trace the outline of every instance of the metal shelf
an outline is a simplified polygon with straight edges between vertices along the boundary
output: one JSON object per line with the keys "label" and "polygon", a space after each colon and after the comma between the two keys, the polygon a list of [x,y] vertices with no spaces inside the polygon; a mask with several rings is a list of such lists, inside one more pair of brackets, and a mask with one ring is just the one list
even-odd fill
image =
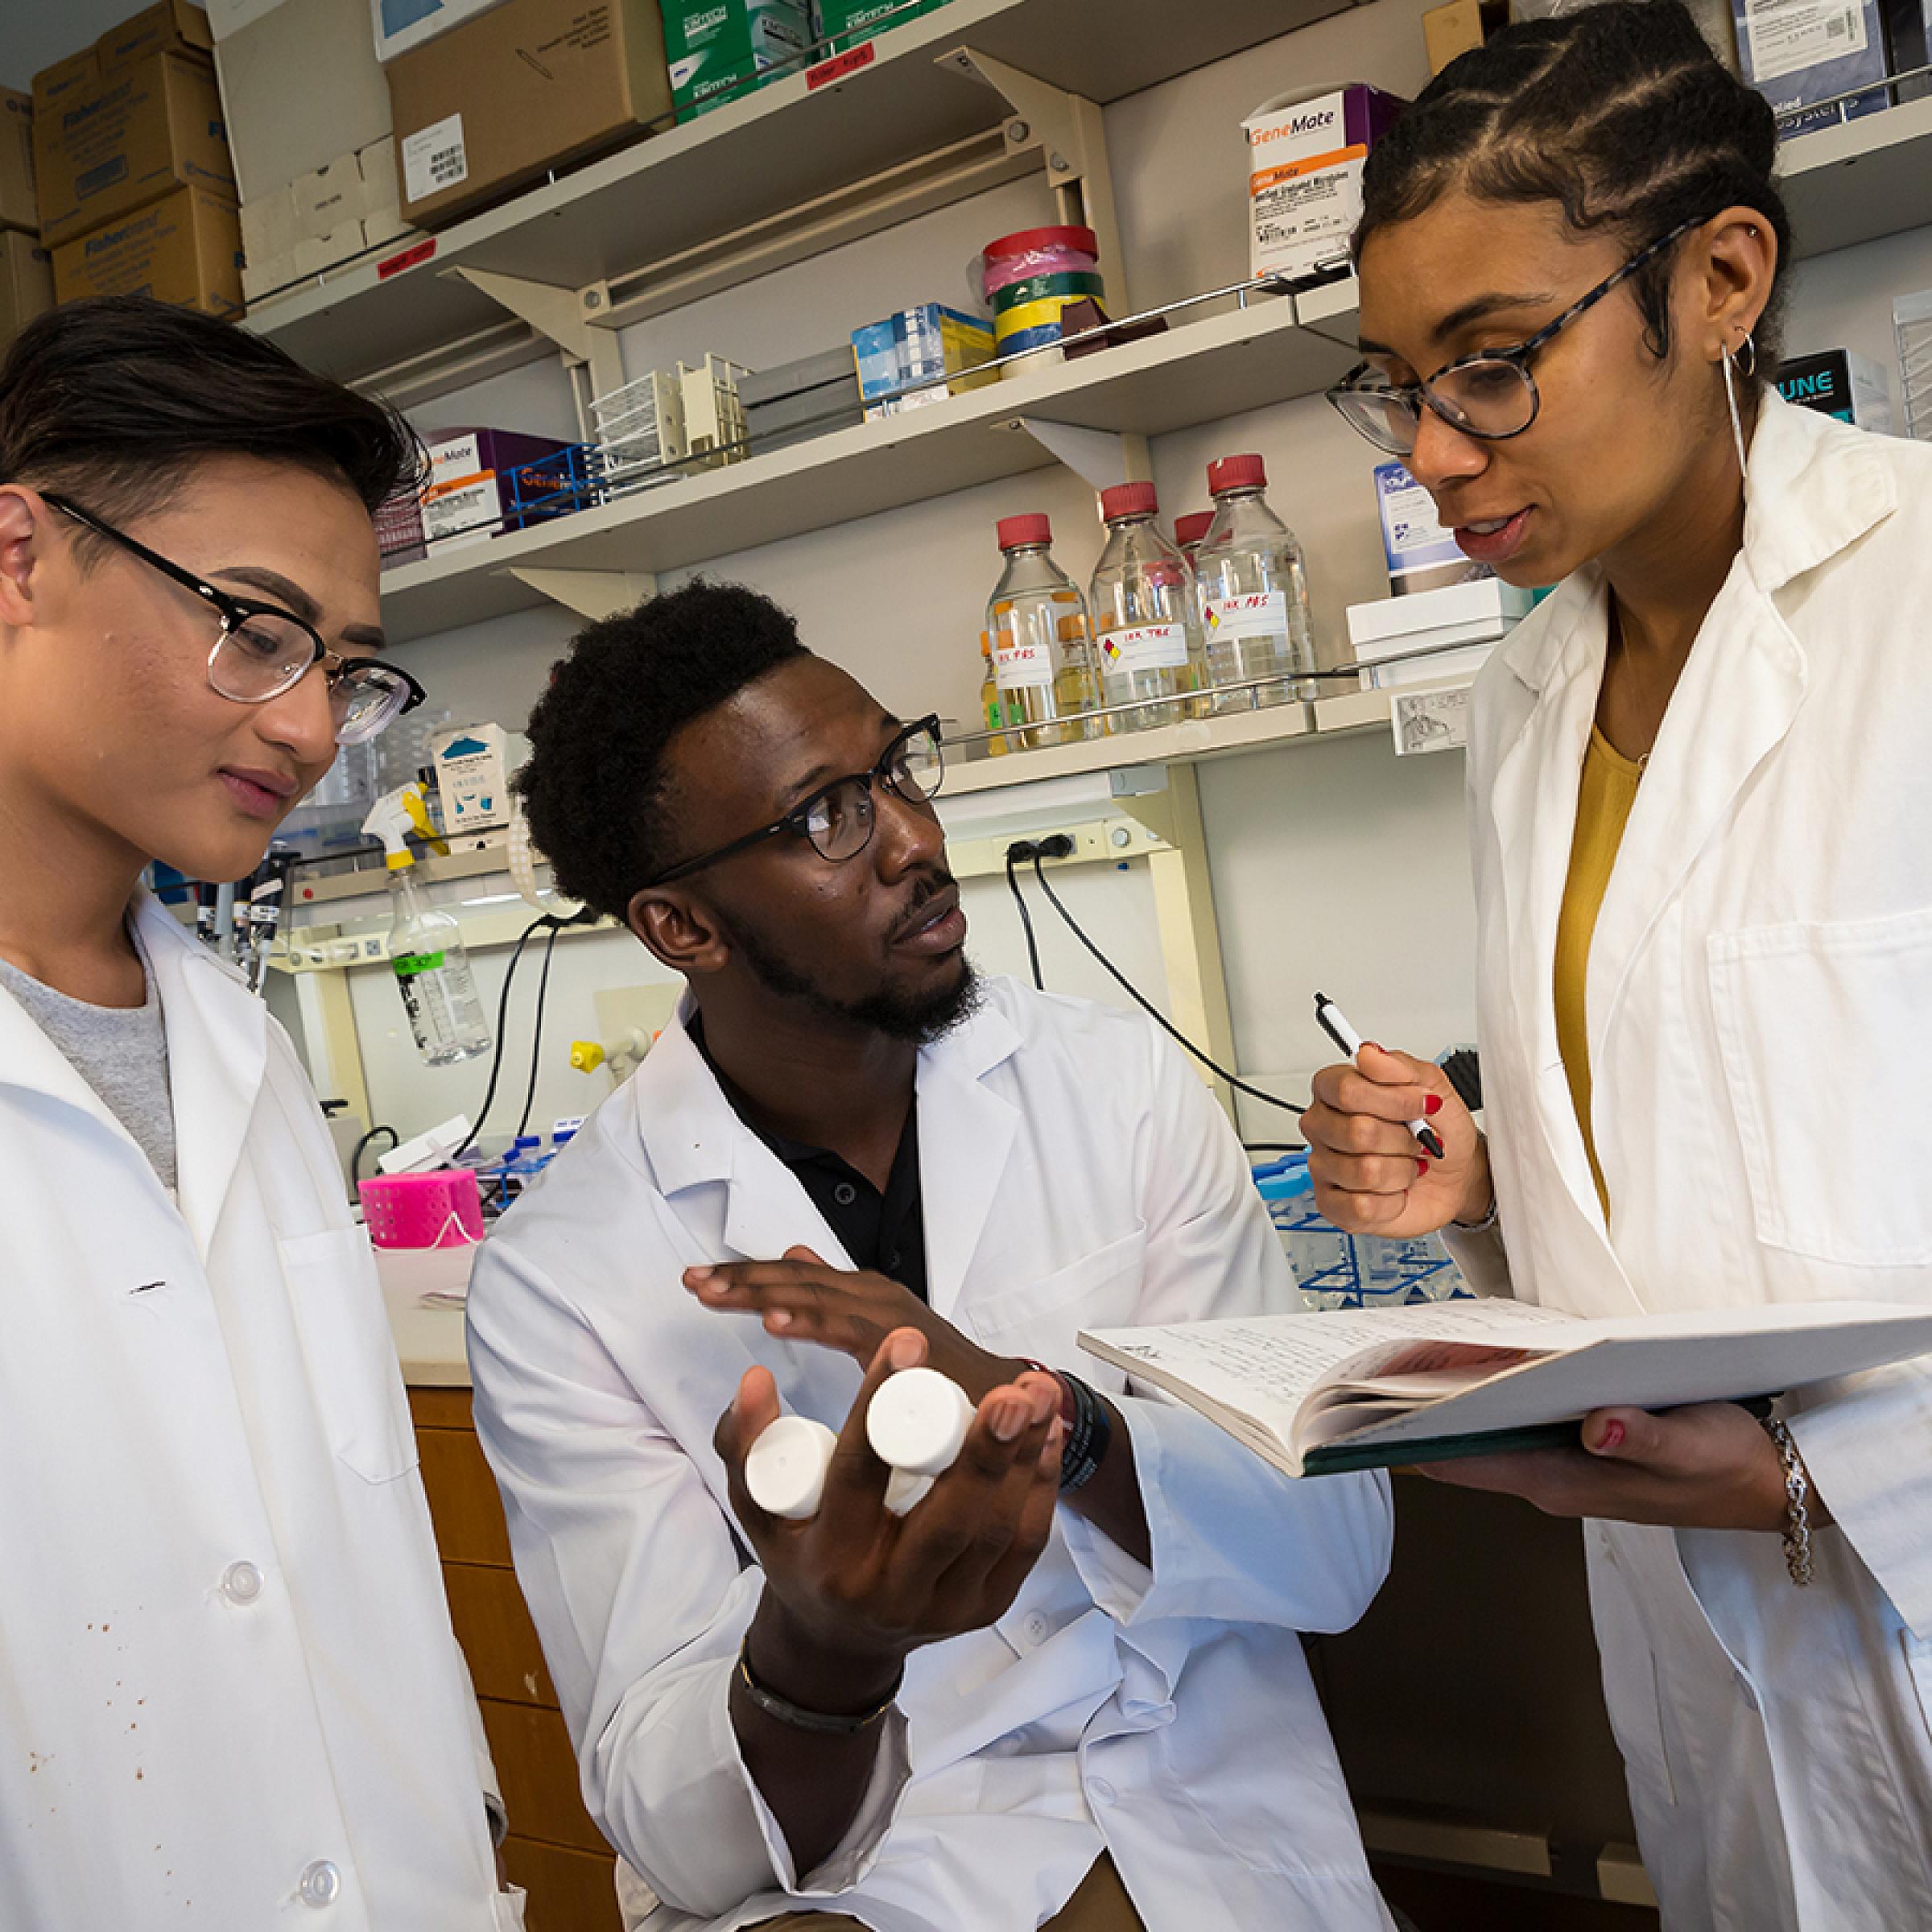
{"label": "metal shelf", "polygon": [[[701,118],[634,144],[440,232],[427,260],[383,279],[380,256],[365,258],[252,312],[247,322],[312,368],[349,380],[397,369],[464,337],[502,335],[502,308],[450,271],[475,268],[574,291],[700,250],[720,237],[772,228],[770,265],[807,250],[783,248],[783,229],[813,219],[816,204],[861,183],[883,187],[876,228],[1038,166],[1006,159],[999,133],[1005,115],[999,97],[943,60],[963,45],[1101,105],[1345,10],[1350,0],[1216,0],[1178,28],[1166,0],[950,0],[950,4],[879,36],[870,62],[830,85],[813,86],[813,69],[793,75]],[[939,158],[938,179],[913,167],[924,157]],[[976,167],[962,147],[977,141],[986,151]]]}
{"label": "metal shelf", "polygon": [[1792,219],[1798,256],[1817,255],[1932,223],[1932,97],[1790,139],[1781,150],[1780,175]]}
{"label": "metal shelf", "polygon": [[1166,334],[1060,365],[1042,361],[1034,372],[898,416],[861,424],[728,467],[695,474],[590,510],[399,567],[383,576],[383,621],[394,640],[407,640],[542,604],[543,594],[508,573],[511,569],[645,573],[665,572],[1040,468],[1055,460],[1024,427],[1022,419],[1127,436],[1156,436],[1318,390],[1347,371],[1352,350],[1298,324],[1296,299],[1283,297],[1174,328]]}

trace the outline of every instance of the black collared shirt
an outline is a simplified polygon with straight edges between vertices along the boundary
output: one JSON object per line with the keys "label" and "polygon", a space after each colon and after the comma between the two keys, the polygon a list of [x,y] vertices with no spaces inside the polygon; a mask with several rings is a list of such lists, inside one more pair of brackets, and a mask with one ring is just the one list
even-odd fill
{"label": "black collared shirt", "polygon": [[688,1033],[737,1115],[795,1176],[858,1269],[876,1272],[898,1282],[923,1301],[929,1299],[918,1141],[917,1103],[910,1108],[884,1193],[834,1151],[788,1139],[765,1126],[754,1117],[739,1092],[712,1057],[704,1038],[700,1015],[692,1014]]}

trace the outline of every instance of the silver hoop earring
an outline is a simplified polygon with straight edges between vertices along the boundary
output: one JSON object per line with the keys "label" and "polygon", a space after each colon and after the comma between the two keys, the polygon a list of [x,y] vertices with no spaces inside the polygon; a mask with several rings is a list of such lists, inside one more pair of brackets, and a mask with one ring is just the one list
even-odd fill
{"label": "silver hoop earring", "polygon": [[1748,473],[1747,454],[1741,430],[1741,423],[1736,394],[1736,380],[1733,369],[1736,355],[1728,351],[1720,357],[1720,366],[1736,455],[1740,468],[1741,482]]}
{"label": "silver hoop earring", "polygon": [[1748,331],[1737,349],[1729,353],[1740,375],[1748,381],[1754,378],[1757,363],[1757,353],[1753,336]]}

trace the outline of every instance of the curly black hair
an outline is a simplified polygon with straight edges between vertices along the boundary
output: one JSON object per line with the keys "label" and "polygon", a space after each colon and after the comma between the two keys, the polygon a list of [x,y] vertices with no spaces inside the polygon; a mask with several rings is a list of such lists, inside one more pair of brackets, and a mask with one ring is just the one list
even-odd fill
{"label": "curly black hair", "polygon": [[[1685,225],[1738,204],[1761,213],[1778,242],[1778,278],[1755,334],[1759,380],[1775,369],[1783,281],[1791,246],[1790,222],[1772,175],[1777,155],[1776,120],[1767,99],[1719,64],[1680,0],[1604,0],[1572,13],[1517,23],[1447,65],[1369,155],[1363,171],[1363,214],[1353,240],[1356,259],[1377,229],[1418,216],[1454,187],[1492,203],[1557,202],[1574,231],[1606,229],[1637,250]],[[1669,358],[1670,250],[1632,279],[1649,349],[1660,361]]]}
{"label": "curly black hair", "polygon": [[348,487],[370,513],[395,493],[417,482],[426,466],[418,437],[394,408],[304,368],[271,341],[227,321],[136,295],[71,301],[36,318],[15,338],[0,366],[0,480],[63,491],[112,522],[159,509],[200,459],[237,454],[301,467]]}
{"label": "curly black hair", "polygon": [[532,755],[514,778],[536,846],[551,861],[559,890],[621,922],[635,892],[687,854],[675,848],[676,810],[664,776],[665,751],[677,732],[772,670],[807,654],[793,618],[765,596],[743,586],[697,580],[584,630],[557,666],[528,723]]}

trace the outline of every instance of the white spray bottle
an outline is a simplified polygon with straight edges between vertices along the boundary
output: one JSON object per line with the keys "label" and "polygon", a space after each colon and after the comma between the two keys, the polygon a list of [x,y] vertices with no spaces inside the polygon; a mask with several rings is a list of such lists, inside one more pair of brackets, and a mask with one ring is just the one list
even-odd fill
{"label": "white spray bottle", "polygon": [[420,902],[412,874],[415,861],[406,838],[411,828],[426,838],[436,836],[419,786],[411,782],[380,796],[363,824],[363,831],[384,844],[395,917],[390,932],[390,960],[419,1051],[430,1066],[444,1066],[485,1053],[493,1041],[456,919]]}

